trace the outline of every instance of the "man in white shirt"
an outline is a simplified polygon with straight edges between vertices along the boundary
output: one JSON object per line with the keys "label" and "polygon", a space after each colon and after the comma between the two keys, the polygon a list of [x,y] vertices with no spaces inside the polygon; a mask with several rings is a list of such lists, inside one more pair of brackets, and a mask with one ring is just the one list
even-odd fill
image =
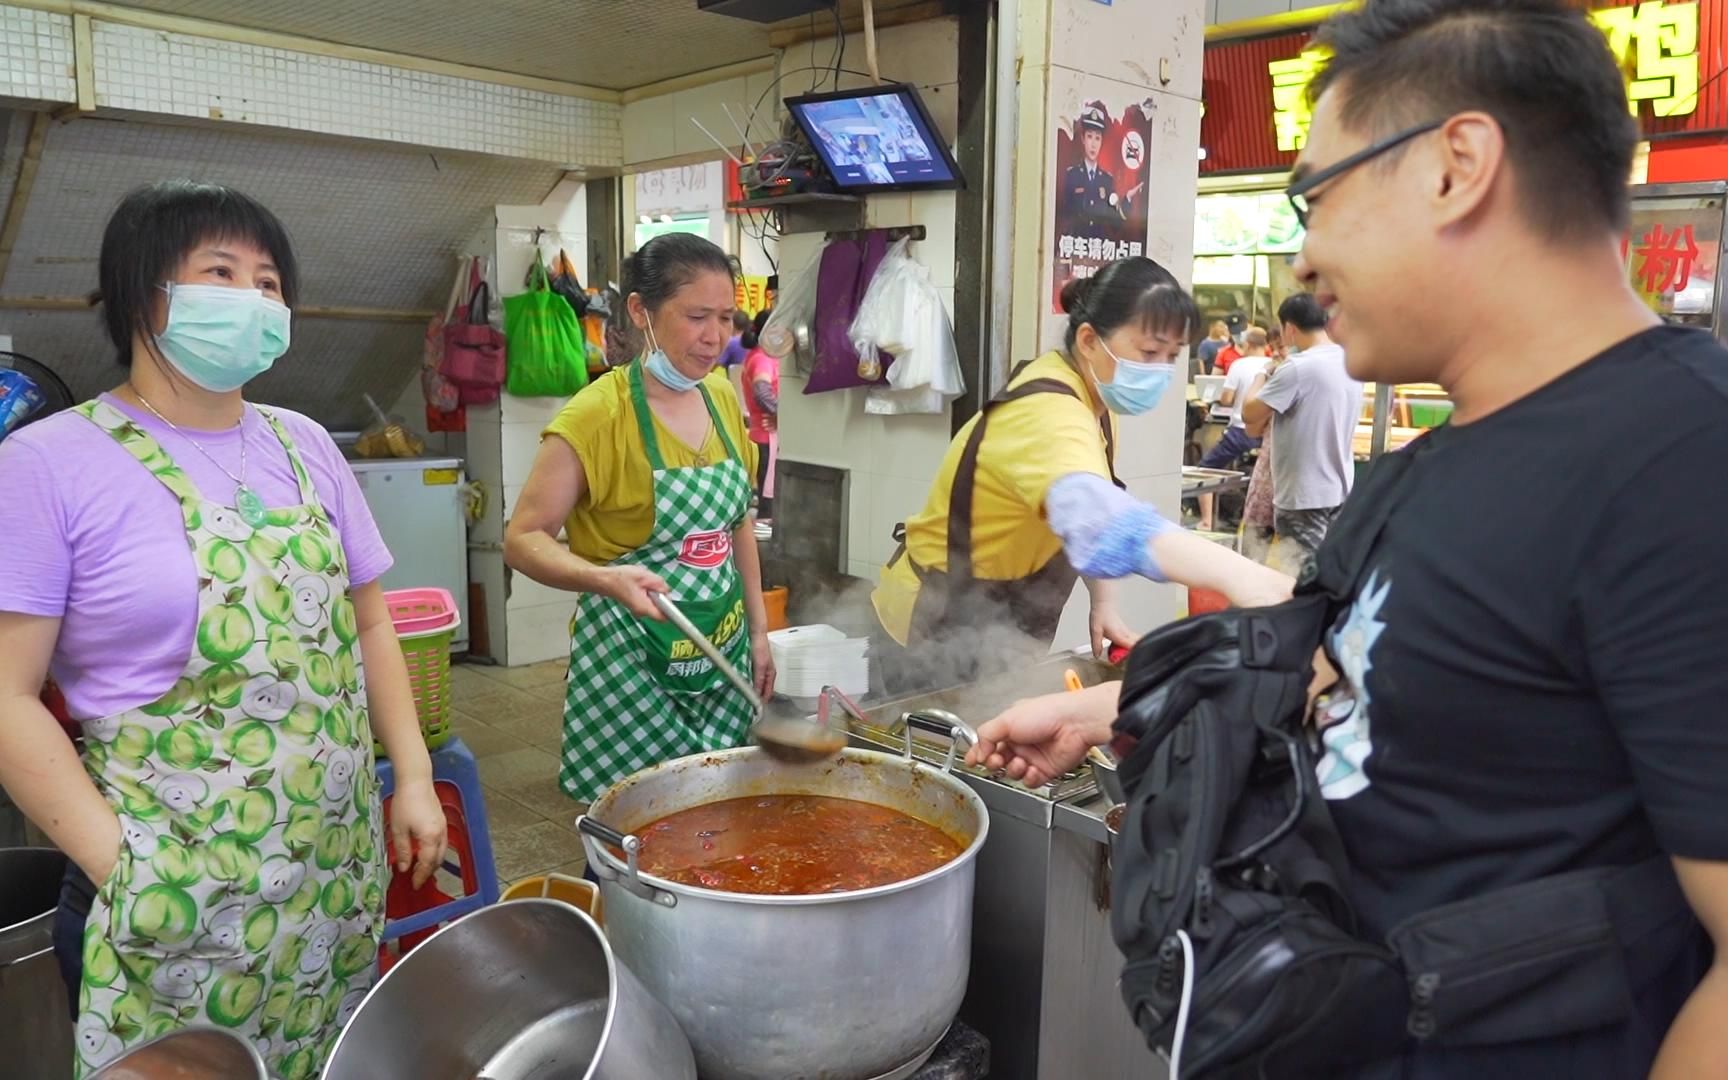
{"label": "man in white shirt", "polygon": [[1278,445],[1272,459],[1274,531],[1278,538],[1296,543],[1309,558],[1318,548],[1352,486],[1354,477],[1353,437],[1364,407],[1363,385],[1347,373],[1343,349],[1326,334],[1327,315],[1313,295],[1301,292],[1286,299],[1278,310],[1284,337],[1299,348],[1286,362],[1255,377],[1249,387],[1242,412],[1245,433],[1260,437],[1276,415]]}
{"label": "man in white shirt", "polygon": [[[1225,433],[1200,461],[1202,468],[1231,469],[1236,467],[1246,455],[1261,446],[1261,438],[1249,435],[1243,426],[1242,409],[1248,389],[1269,364],[1267,332],[1258,326],[1247,329],[1244,335],[1243,355],[1231,366],[1218,398],[1213,405],[1213,416],[1218,417],[1221,410],[1230,419]],[[1209,531],[1214,527],[1215,495],[1207,494],[1199,497],[1201,531]]]}

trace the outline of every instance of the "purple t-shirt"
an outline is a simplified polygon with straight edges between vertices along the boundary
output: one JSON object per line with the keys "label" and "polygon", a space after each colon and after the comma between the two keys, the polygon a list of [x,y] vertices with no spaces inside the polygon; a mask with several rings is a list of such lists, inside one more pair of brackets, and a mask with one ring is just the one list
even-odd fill
{"label": "purple t-shirt", "polygon": [[[197,614],[197,573],[176,498],[108,434],[79,414],[66,411],[19,430],[0,442],[0,536],[7,538],[0,562],[0,611],[63,618],[50,670],[76,719],[108,716],[155,701],[172,686],[192,655]],[[371,583],[393,563],[350,469],[325,429],[303,415],[273,407],[305,463],[320,499],[340,535],[354,586]],[[194,435],[201,446],[239,476],[241,439],[245,438],[248,483],[271,509],[300,504],[298,484],[284,449],[263,417],[249,407],[240,429]],[[101,400],[129,417],[154,438],[207,498],[231,506],[235,482],[187,441],[155,417],[106,394]]]}
{"label": "purple t-shirt", "polygon": [[743,362],[747,355],[747,351],[743,345],[741,335],[734,335],[729,341],[717,362],[717,366],[729,370],[738,364]]}

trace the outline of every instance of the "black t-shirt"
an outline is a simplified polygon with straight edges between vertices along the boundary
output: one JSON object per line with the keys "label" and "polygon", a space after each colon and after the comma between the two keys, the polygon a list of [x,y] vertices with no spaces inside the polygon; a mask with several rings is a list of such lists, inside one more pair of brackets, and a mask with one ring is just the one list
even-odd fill
{"label": "black t-shirt", "polygon": [[[1355,599],[1333,631],[1328,648],[1346,684],[1335,698],[1319,776],[1352,865],[1351,892],[1369,931],[1379,934],[1418,911],[1565,870],[1636,863],[1658,853],[1708,860],[1728,860],[1728,480],[1728,351],[1697,331],[1663,327],[1638,334],[1512,405],[1470,425],[1438,430],[1411,448],[1399,502],[1373,549]],[[1411,1077],[1619,1077],[1645,1074],[1666,1027],[1702,972],[1708,939],[1691,923],[1660,944],[1670,955],[1639,994],[1640,1014],[1621,1028],[1535,1045],[1471,1052],[1426,1051],[1371,1075]]]}

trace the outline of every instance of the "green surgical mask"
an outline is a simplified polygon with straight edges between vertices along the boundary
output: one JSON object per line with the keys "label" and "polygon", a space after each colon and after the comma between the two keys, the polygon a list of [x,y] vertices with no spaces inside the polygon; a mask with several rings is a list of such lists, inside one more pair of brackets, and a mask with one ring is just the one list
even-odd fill
{"label": "green surgical mask", "polygon": [[268,369],[289,348],[291,311],[283,304],[267,297],[259,290],[224,286],[171,284],[163,286],[169,298],[167,327],[155,338],[159,351],[181,374],[200,387],[219,394],[238,389]]}

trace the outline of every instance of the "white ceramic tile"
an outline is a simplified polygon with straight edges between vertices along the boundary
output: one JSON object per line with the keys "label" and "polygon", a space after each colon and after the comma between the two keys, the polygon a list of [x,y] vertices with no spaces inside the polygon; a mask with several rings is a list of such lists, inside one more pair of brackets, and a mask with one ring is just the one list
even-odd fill
{"label": "white ceramic tile", "polygon": [[108,108],[250,124],[600,168],[615,168],[623,163],[622,109],[613,104],[336,58],[136,28],[97,20],[92,24],[97,105]]}
{"label": "white ceramic tile", "polygon": [[567,657],[570,651],[569,623],[577,604],[573,597],[565,601],[509,610],[506,617],[508,621],[508,665],[518,666]]}
{"label": "white ceramic tile", "polygon": [[[1157,89],[1197,99],[1200,92],[1206,0],[1160,0],[1159,4],[1119,3],[1105,5],[1082,0],[1053,4],[1050,49],[1051,64],[1100,78],[1148,89]],[[1164,81],[1163,66],[1168,63],[1169,82]],[[1277,0],[1280,11],[1287,0]]]}
{"label": "white ceramic tile", "polygon": [[852,559],[862,558],[881,565],[892,555],[896,545],[892,538],[895,527],[922,509],[928,498],[930,483],[878,475],[872,487],[872,503],[870,524],[862,548],[856,545],[851,548]]}
{"label": "white ceramic tile", "polygon": [[512,572],[510,579],[508,606],[513,611],[523,610],[550,605],[561,605],[567,608],[572,606],[578,599],[575,594],[539,583],[519,572]]}
{"label": "white ceramic tile", "polygon": [[908,223],[925,225],[927,235],[925,240],[914,245],[913,256],[930,270],[932,282],[939,288],[952,287],[955,281],[956,198],[953,192],[927,192],[910,195]]}
{"label": "white ceramic tile", "polygon": [[73,49],[72,18],[68,15],[0,4],[0,97],[11,97],[32,101],[76,102],[76,88],[73,73]]}
{"label": "white ceramic tile", "polygon": [[948,413],[928,415],[878,416],[866,415],[863,419],[871,428],[870,469],[876,473],[926,484],[935,476],[952,439],[952,423]]}
{"label": "white ceramic tile", "polygon": [[874,524],[875,488],[883,479],[868,473],[853,470],[849,475],[846,515],[847,533],[844,555],[852,562],[871,562],[873,557],[870,540]]}
{"label": "white ceramic tile", "polygon": [[879,581],[882,564],[864,561],[854,560],[848,563],[848,572],[852,577],[859,578],[873,584]]}

